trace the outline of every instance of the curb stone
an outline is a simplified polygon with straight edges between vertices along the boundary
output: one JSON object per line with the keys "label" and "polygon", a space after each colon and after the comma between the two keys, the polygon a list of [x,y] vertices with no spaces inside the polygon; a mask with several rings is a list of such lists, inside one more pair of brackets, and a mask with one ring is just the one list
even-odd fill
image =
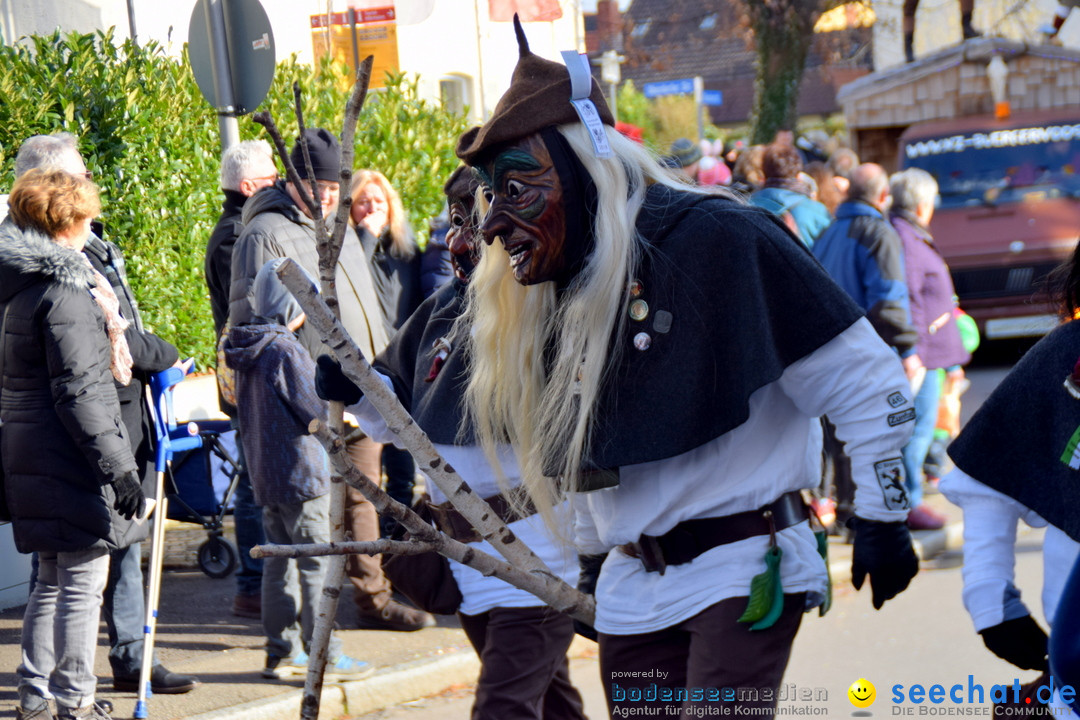
{"label": "curb stone", "polygon": [[[479,670],[479,660],[472,650],[455,652],[433,659],[424,659],[395,666],[363,680],[325,685],[323,691],[319,716],[321,720],[329,720],[347,715],[362,715],[422,697],[438,694],[453,685],[473,682]],[[283,694],[193,716],[187,720],[280,720],[299,717],[303,690]]]}

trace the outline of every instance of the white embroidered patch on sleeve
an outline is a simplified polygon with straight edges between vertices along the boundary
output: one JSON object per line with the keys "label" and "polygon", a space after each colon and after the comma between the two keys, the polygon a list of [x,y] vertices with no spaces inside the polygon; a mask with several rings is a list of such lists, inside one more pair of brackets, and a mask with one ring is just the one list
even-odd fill
{"label": "white embroidered patch on sleeve", "polygon": [[882,491],[886,507],[890,510],[904,510],[909,509],[910,505],[907,491],[905,487],[905,473],[902,458],[898,457],[874,463],[875,474]]}

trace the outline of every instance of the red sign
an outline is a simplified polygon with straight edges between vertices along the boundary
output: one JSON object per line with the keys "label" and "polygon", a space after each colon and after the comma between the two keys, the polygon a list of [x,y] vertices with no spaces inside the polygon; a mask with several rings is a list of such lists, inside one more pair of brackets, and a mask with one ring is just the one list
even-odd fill
{"label": "red sign", "polygon": [[[356,11],[356,20],[357,24],[392,22],[396,20],[395,8],[391,7],[378,8]],[[325,28],[331,25],[351,25],[350,11],[345,12],[324,13],[316,15],[311,15],[311,28]]]}
{"label": "red sign", "polygon": [[561,18],[563,14],[562,9],[558,0],[489,0],[489,15],[492,22],[507,22],[512,21],[514,14],[518,14],[521,22],[549,22]]}

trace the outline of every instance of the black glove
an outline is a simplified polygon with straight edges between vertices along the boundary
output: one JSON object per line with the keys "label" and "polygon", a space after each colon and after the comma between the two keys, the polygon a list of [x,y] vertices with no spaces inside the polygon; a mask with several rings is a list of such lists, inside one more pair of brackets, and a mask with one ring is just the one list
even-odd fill
{"label": "black glove", "polygon": [[997,656],[1023,669],[1047,671],[1048,667],[1047,657],[1048,651],[1048,641],[1047,634],[1029,614],[981,630],[980,633],[987,648]]}
{"label": "black glove", "polygon": [[[578,556],[580,572],[577,587],[579,591],[587,595],[594,595],[600,571],[607,554],[582,555]],[[576,633],[588,639],[596,641],[598,637],[596,629],[575,618],[573,624]]]}
{"label": "black glove", "polygon": [[129,520],[133,517],[142,515],[145,505],[145,500],[139,476],[136,472],[130,471],[112,483],[115,494],[114,508],[124,519]]}
{"label": "black glove", "polygon": [[894,597],[906,588],[919,569],[919,562],[913,548],[909,529],[903,521],[891,522],[881,522],[852,517],[847,524],[855,532],[852,565],[852,582],[856,590],[860,589],[866,577],[869,576],[872,590],[872,602],[875,609],[880,609],[885,601]]}
{"label": "black glove", "polygon": [[320,399],[343,402],[346,406],[356,404],[363,396],[362,391],[342,372],[340,363],[329,355],[322,355],[317,358],[317,368],[315,380],[316,391]]}

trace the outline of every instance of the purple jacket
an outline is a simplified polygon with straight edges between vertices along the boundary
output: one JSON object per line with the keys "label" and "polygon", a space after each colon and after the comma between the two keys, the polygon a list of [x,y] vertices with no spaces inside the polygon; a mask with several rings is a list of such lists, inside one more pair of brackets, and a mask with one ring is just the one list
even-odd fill
{"label": "purple jacket", "polygon": [[956,306],[955,291],[947,265],[934,245],[931,235],[906,213],[891,214],[890,221],[902,239],[906,280],[908,286],[911,321],[917,332],[916,350],[923,364],[929,369],[946,368],[967,363],[971,355],[964,350],[953,312]]}

